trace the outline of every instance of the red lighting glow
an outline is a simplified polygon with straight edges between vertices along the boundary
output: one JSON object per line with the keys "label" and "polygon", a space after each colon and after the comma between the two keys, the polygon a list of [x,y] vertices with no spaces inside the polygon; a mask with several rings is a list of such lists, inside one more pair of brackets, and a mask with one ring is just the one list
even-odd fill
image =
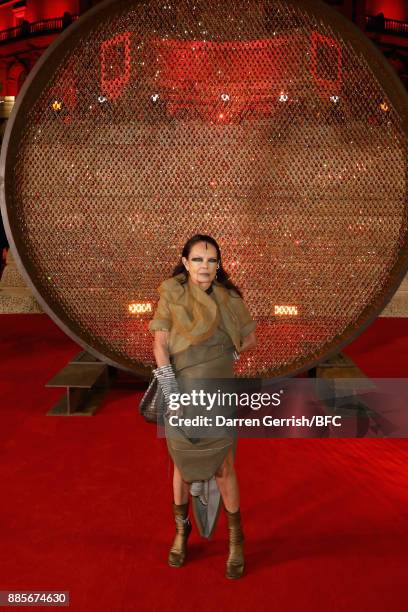
{"label": "red lighting glow", "polygon": [[[336,40],[322,35],[317,32],[312,32],[311,37],[311,73],[316,84],[323,94],[338,95],[340,94],[342,83],[342,51],[340,43]],[[327,67],[333,68],[333,71],[329,74]]]}
{"label": "red lighting glow", "polygon": [[123,94],[124,89],[129,81],[131,72],[131,33],[120,34],[102,43],[101,48],[101,84],[102,92],[112,100],[115,100]]}

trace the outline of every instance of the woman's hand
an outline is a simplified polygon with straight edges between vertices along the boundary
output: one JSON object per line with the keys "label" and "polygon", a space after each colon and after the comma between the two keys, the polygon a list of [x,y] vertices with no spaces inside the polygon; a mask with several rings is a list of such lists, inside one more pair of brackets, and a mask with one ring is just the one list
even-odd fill
{"label": "woman's hand", "polygon": [[258,343],[255,331],[252,332],[244,337],[242,343],[240,347],[240,353],[244,351],[254,349],[257,345]]}
{"label": "woman's hand", "polygon": [[[156,378],[165,398],[166,410],[164,416],[169,416],[172,414],[177,414],[177,416],[182,416],[182,408],[180,405],[175,409],[172,408],[172,400],[176,399],[180,396],[180,392],[173,368],[171,365],[165,365],[153,370],[154,377]],[[176,394],[177,398],[172,397]]]}

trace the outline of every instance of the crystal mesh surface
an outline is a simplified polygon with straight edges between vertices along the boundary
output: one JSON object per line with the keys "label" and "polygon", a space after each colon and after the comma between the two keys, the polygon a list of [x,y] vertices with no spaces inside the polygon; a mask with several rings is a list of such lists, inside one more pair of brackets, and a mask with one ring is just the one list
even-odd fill
{"label": "crystal mesh surface", "polygon": [[49,64],[44,86],[28,89],[20,129],[16,123],[8,157],[9,189],[7,197],[10,221],[20,255],[39,293],[63,323],[85,343],[121,366],[134,369],[153,364],[152,337],[147,328],[151,313],[129,313],[129,303],[150,303],[154,311],[159,283],[171,274],[185,241],[196,232],[212,234],[221,245],[224,266],[240,289],[258,326],[258,350],[241,355],[236,374],[247,376],[288,373],[313,362],[358,328],[392,284],[392,271],[406,250],[406,140],[401,119],[388,96],[386,83],[379,81],[365,56],[327,20],[288,2],[272,1],[219,2],[115,2],[82,26],[78,37],[69,36]]}

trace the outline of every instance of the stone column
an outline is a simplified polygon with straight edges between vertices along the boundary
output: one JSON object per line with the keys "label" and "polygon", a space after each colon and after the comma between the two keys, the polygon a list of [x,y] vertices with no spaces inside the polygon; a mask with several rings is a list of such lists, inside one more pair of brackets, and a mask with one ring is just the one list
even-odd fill
{"label": "stone column", "polygon": [[0,280],[0,313],[42,313],[42,310],[30,291],[16,266],[11,250],[7,253],[6,265]]}

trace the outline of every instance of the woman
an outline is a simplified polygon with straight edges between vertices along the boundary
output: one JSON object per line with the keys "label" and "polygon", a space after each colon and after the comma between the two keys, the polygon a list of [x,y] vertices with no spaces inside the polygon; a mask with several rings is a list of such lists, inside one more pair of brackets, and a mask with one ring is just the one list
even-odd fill
{"label": "woman", "polygon": [[[157,368],[154,372],[168,402],[171,393],[177,393],[180,385],[185,384],[190,379],[232,378],[234,357],[239,352],[254,348],[257,342],[254,330],[256,326],[242,298],[241,292],[230,280],[222,266],[220,249],[213,237],[198,234],[192,237],[184,246],[180,263],[174,270],[171,278],[163,282],[159,288],[160,299],[154,318],[148,327],[154,335],[154,352]],[[239,578],[244,572],[243,537],[239,504],[239,488],[234,466],[236,439],[226,438],[214,438],[190,439],[185,436],[169,435],[166,420],[166,433],[168,449],[174,463],[173,489],[174,495],[173,509],[176,523],[176,536],[169,553],[168,564],[174,567],[183,566],[186,557],[187,541],[191,531],[191,524],[188,517],[189,487],[193,496],[193,509],[201,535],[210,536],[221,506],[220,493],[227,516],[229,529],[229,554],[225,574],[229,578]],[[212,525],[207,526],[211,514]]]}

